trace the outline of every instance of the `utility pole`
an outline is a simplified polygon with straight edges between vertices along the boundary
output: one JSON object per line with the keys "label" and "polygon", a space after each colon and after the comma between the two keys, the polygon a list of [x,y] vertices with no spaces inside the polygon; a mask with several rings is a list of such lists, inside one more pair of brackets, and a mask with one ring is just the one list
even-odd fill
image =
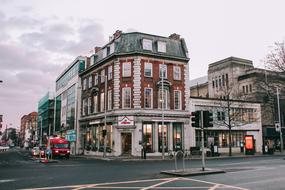
{"label": "utility pole", "polygon": [[279,89],[277,86],[277,97],[278,111],[278,120],[280,127],[280,150],[281,154],[283,150],[283,141],[282,132],[281,117],[280,110],[279,95]]}
{"label": "utility pole", "polygon": [[42,146],[42,116],[40,116],[41,120],[40,134],[40,146]]}
{"label": "utility pole", "polygon": [[202,140],[201,138],[202,148],[202,171],[205,171],[205,161],[204,146],[204,126],[203,115],[203,111],[201,111],[201,136]]}

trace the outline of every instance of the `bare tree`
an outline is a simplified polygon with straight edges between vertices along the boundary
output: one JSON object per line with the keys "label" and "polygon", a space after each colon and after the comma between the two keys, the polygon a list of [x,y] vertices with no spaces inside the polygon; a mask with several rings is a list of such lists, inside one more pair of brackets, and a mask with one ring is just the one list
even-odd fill
{"label": "bare tree", "polygon": [[276,42],[275,41],[274,46],[272,46],[270,51],[266,57],[265,60],[265,64],[267,68],[274,71],[285,72],[285,41],[281,42]]}
{"label": "bare tree", "polygon": [[215,124],[228,128],[229,132],[229,156],[232,156],[232,128],[237,127],[253,121],[253,117],[246,116],[246,114],[251,114],[246,112],[245,111],[245,101],[247,98],[247,96],[239,91],[239,87],[232,83],[226,85],[220,89],[220,95],[221,99],[219,102],[219,108],[225,115],[219,117],[223,117]]}

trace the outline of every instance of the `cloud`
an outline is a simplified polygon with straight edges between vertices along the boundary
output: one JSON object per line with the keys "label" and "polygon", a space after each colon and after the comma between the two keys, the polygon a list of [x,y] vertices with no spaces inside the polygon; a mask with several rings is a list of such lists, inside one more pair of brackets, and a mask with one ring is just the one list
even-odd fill
{"label": "cloud", "polygon": [[[15,127],[20,125],[20,118],[24,115],[36,110],[39,99],[45,95],[48,90],[54,91],[55,81],[58,75],[78,56],[87,52],[95,46],[104,44],[103,26],[94,19],[76,19],[71,17],[67,19],[62,18],[60,19],[54,16],[42,18],[31,13],[32,9],[29,7],[19,7],[19,14],[16,16],[8,16],[8,14],[0,11],[0,80],[4,80],[0,85],[0,114],[4,115],[4,122],[9,123],[14,123]],[[29,14],[21,14],[27,10],[30,11]]]}
{"label": "cloud", "polygon": [[73,27],[79,24],[71,18],[71,23],[54,23],[50,25],[45,26],[40,29],[40,31],[35,32],[31,32],[22,34],[19,38],[21,42],[25,45],[29,45],[35,48],[40,48],[51,52],[64,53],[72,55],[80,54],[82,52],[87,52],[95,46],[98,45],[102,45],[104,42],[103,27],[99,24],[95,22],[81,22],[77,28]]}

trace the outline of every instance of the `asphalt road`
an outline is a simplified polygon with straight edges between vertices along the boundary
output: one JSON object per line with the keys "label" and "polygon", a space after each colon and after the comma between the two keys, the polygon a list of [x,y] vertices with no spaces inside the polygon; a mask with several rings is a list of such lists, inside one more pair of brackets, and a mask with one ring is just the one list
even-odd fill
{"label": "asphalt road", "polygon": [[[174,161],[170,160],[166,161],[126,161],[114,160],[110,161],[81,158],[72,158],[68,160],[63,159],[56,163],[48,163],[50,164],[39,163],[33,160],[28,151],[17,149],[13,149],[9,151],[0,153],[0,189],[6,190],[11,189],[39,188],[50,189],[52,188],[57,189],[153,189],[243,189],[270,190],[285,189],[285,161],[282,156],[272,156],[245,158],[234,158],[212,159],[206,161],[206,167],[223,169],[227,173],[181,178],[168,176],[160,174],[161,170],[174,169]],[[201,160],[189,160],[185,162],[187,168],[197,168],[201,167]]]}

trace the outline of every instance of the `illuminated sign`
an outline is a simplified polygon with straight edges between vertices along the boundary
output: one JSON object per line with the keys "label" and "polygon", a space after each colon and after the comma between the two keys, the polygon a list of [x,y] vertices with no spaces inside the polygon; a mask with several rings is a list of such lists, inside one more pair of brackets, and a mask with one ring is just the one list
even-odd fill
{"label": "illuminated sign", "polygon": [[249,150],[253,150],[254,148],[254,139],[252,135],[246,135],[245,138],[245,149]]}

